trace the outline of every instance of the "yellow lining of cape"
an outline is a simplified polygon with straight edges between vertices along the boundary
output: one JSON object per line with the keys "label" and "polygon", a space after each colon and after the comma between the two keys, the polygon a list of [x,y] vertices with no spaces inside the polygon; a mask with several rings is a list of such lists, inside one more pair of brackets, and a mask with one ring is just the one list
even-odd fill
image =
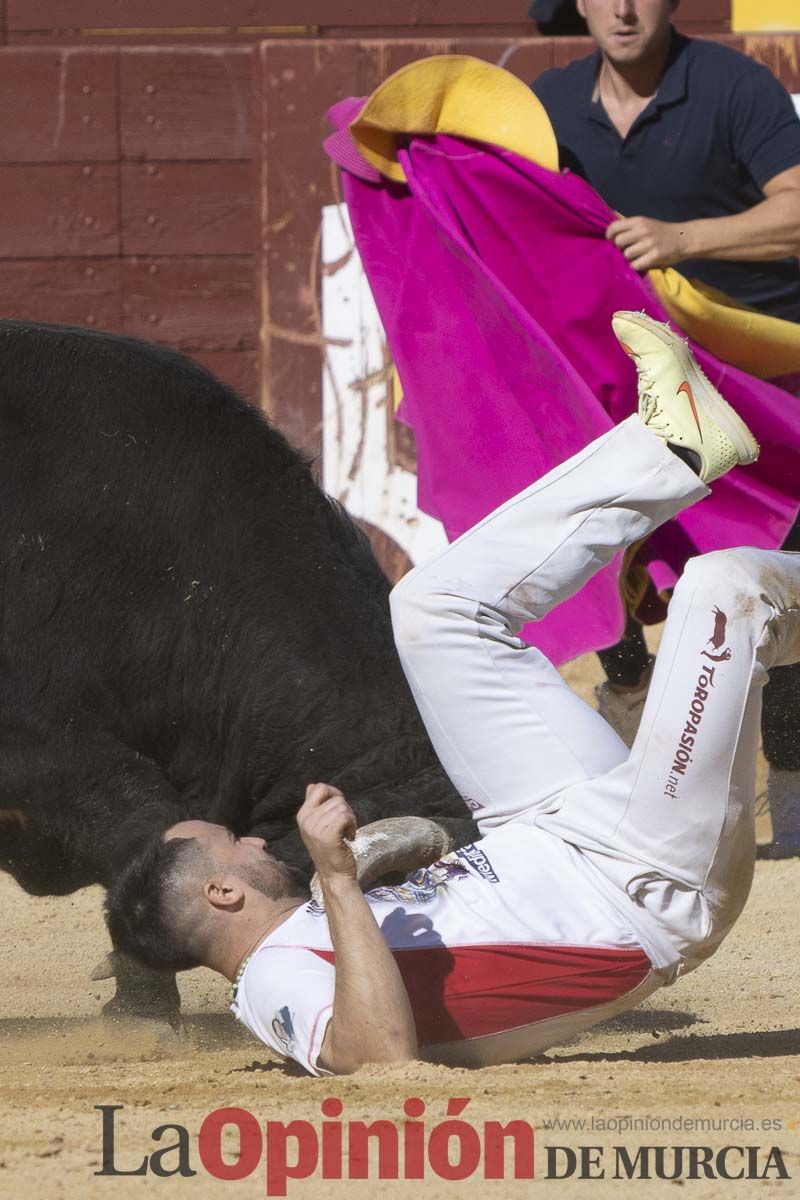
{"label": "yellow lining of cape", "polygon": [[558,171],[558,150],[555,135],[543,105],[528,87],[508,71],[470,56],[440,55],[410,63],[390,76],[372,94],[349,129],[362,155],[386,177],[404,183],[406,175],[397,159],[398,142],[411,134],[424,135],[448,134],[500,146],[551,170]]}
{"label": "yellow lining of cape", "polygon": [[650,270],[648,274],[661,302],[675,323],[692,339],[719,359],[762,379],[768,380],[800,372],[800,324],[763,314],[698,281],[692,282],[672,268]]}

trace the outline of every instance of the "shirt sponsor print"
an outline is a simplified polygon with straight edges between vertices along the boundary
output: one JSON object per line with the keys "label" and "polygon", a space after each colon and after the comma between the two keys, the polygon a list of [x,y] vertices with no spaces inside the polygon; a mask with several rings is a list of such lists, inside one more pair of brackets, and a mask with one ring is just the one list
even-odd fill
{"label": "shirt sponsor print", "polygon": [[[408,904],[421,904],[430,902],[441,888],[447,885],[451,880],[468,876],[469,872],[464,866],[453,860],[453,856],[448,856],[427,867],[416,870],[401,884],[389,886],[380,886],[369,889],[366,895],[373,899]],[[317,901],[312,899],[306,907],[306,912],[315,915],[323,915],[325,910]]]}
{"label": "shirt sponsor print", "polygon": [[[376,900],[414,904],[428,903],[435,897],[438,891],[454,881],[468,877],[471,873],[470,869],[482,878],[495,884],[500,880],[485,853],[476,844],[470,844],[443,857],[430,866],[416,870],[402,884],[372,888],[365,894]],[[312,899],[305,908],[308,913],[321,916],[325,909],[316,901]]]}
{"label": "shirt sponsor print", "polygon": [[430,902],[441,888],[446,887],[451,881],[468,875],[467,869],[455,860],[454,855],[448,855],[426,868],[421,868],[414,872],[400,885],[370,889],[368,895],[373,898],[386,901],[398,901],[408,904],[420,904]]}
{"label": "shirt sponsor print", "polygon": [[499,882],[499,878],[493,868],[488,858],[482,849],[474,843],[455,851],[454,855],[464,860],[483,878],[493,883]]}
{"label": "shirt sponsor print", "polygon": [[272,1033],[281,1048],[281,1053],[296,1059],[296,1039],[291,1012],[288,1006],[284,1006],[277,1011],[272,1022]]}

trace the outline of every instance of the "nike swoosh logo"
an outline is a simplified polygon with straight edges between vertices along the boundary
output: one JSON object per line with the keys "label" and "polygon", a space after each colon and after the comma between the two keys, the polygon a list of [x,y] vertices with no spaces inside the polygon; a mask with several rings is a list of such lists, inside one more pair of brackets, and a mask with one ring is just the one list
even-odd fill
{"label": "nike swoosh logo", "polygon": [[620,342],[620,346],[627,355],[633,359],[639,358],[638,356],[628,345],[623,342]]}
{"label": "nike swoosh logo", "polygon": [[700,436],[701,444],[703,441],[703,437],[695,401],[692,390],[688,382],[684,381],[678,389],[678,394],[685,393],[689,401],[691,408]]}

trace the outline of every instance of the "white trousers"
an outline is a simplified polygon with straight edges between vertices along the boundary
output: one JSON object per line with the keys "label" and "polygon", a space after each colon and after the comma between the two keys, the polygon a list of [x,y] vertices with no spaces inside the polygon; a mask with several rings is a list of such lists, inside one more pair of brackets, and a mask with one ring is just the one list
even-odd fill
{"label": "white trousers", "polygon": [[391,602],[395,639],[408,681],[439,758],[484,832],[511,820],[530,822],[579,848],[598,870],[653,920],[674,948],[680,970],[690,969],[712,953],[738,916],[749,892],[755,855],[754,783],[762,688],[769,668],[800,659],[800,555],[744,548],[692,558],[674,592],[639,732],[630,753],[605,720],[573,693],[544,655],[515,636],[524,623],[540,618],[573,593],[616,554],[707,494],[705,484],[633,415],[494,512],[432,560],[411,571],[393,590]]}

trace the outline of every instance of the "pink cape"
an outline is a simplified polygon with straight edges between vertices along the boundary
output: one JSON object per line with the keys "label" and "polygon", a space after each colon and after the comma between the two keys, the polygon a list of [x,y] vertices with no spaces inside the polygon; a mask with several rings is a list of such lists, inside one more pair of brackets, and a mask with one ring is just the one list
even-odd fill
{"label": "pink cape", "polygon": [[[646,280],[636,274],[604,234],[614,215],[590,186],[574,174],[554,174],[504,150],[447,136],[411,137],[399,155],[408,184],[388,182],[360,157],[345,128],[363,102],[354,99],[337,104],[329,116],[340,130],[326,146],[343,168],[344,191],[357,244],[405,392],[400,417],[413,427],[418,449],[418,500],[420,508],[443,521],[449,539],[458,536],[497,506],[636,409],[636,374],[611,332],[610,317],[616,309],[643,310],[661,321],[668,318]],[[793,523],[800,501],[800,404],[786,390],[743,373],[692,346],[706,374],[749,424],[763,449],[757,465],[735,471],[714,485],[712,495],[658,531],[647,544],[648,567],[658,589],[672,585],[691,555],[736,545],[778,548]],[[556,663],[616,643],[623,631],[625,616],[618,589],[619,557],[575,597],[523,633]]]}

